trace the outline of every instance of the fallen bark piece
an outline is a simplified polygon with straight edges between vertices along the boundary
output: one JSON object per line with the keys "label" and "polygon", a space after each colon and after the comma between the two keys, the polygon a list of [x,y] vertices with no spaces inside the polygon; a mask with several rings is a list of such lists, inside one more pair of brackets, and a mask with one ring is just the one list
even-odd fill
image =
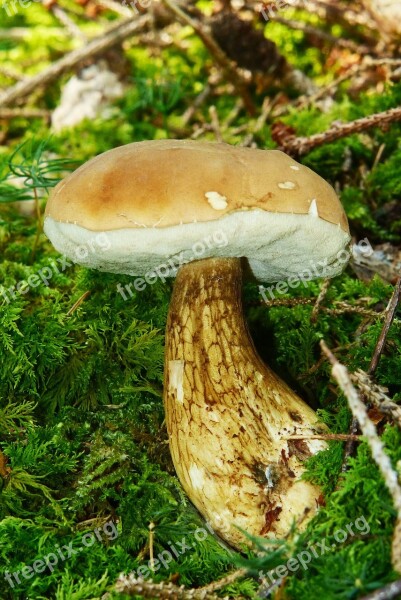
{"label": "fallen bark piece", "polygon": [[99,116],[106,117],[107,112],[112,102],[123,95],[124,89],[116,74],[109,70],[105,61],[99,61],[82,70],[78,75],[73,75],[66,84],[63,89],[59,106],[55,109],[51,117],[52,127],[54,131],[58,132],[66,127],[71,127],[76,125],[86,118],[90,119],[94,119]]}
{"label": "fallen bark piece", "polygon": [[374,247],[370,246],[369,251],[360,247],[355,243],[352,247],[352,256],[350,260],[350,265],[360,280],[368,282],[377,274],[383,279],[388,282],[394,284],[401,273],[401,249],[389,243],[385,243]]}

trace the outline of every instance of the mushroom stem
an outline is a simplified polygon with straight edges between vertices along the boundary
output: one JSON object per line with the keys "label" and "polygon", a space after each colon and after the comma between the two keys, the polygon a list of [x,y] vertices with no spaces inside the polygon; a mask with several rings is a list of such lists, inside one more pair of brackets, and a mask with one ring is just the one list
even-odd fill
{"label": "mushroom stem", "polygon": [[251,534],[282,538],[287,535],[294,521],[314,513],[321,493],[316,486],[298,479],[304,470],[303,461],[326,445],[320,440],[283,440],[292,435],[318,434],[326,431],[324,426],[316,425],[316,414],[263,362],[256,352],[243,317],[241,297],[241,263],[239,258],[210,258],[184,265],[177,274],[167,323],[166,340],[164,401],[171,453],[177,474],[189,498],[216,532],[236,548],[247,541],[239,527]]}

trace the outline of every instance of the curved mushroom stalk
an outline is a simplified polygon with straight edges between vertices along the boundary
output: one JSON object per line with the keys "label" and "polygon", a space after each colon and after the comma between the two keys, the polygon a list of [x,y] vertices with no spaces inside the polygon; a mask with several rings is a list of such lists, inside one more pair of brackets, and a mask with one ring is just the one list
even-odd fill
{"label": "curved mushroom stalk", "polygon": [[308,482],[299,479],[303,471],[303,460],[326,446],[322,441],[286,441],[287,437],[295,434],[306,435],[325,431],[324,425],[315,426],[316,415],[279,377],[264,364],[256,352],[243,317],[241,299],[241,264],[238,258],[203,259],[181,267],[176,279],[166,330],[165,386],[164,401],[171,453],[177,474],[189,498],[220,536],[234,546],[239,547],[247,540],[238,527],[254,535],[282,538],[288,533],[294,520],[315,512],[321,491]]}

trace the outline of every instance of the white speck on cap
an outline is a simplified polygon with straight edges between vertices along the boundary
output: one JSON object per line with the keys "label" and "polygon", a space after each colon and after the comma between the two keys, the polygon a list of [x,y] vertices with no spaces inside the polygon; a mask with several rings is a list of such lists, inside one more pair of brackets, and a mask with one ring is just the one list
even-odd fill
{"label": "white speck on cap", "polygon": [[319,217],[316,199],[312,199],[310,205],[309,209],[308,214],[315,217]]}
{"label": "white speck on cap", "polygon": [[290,168],[295,171],[299,171],[300,169],[299,167],[295,165],[291,165]]}
{"label": "white speck on cap", "polygon": [[224,196],[215,191],[210,191],[205,193],[205,195],[209,204],[210,204],[213,209],[218,210],[224,210],[227,206],[227,198]]}
{"label": "white speck on cap", "polygon": [[296,188],[296,184],[294,182],[288,181],[284,181],[286,182],[279,183],[278,186],[281,189],[292,190]]}

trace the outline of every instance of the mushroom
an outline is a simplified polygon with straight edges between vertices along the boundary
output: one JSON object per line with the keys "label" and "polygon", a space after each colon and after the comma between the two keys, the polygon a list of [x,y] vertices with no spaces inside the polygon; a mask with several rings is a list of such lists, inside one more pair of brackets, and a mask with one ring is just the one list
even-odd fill
{"label": "mushroom", "polygon": [[[286,536],[295,520],[306,521],[316,510],[321,490],[302,478],[305,459],[326,447],[324,442],[316,439],[289,440],[289,436],[309,437],[325,430],[313,410],[259,358],[248,332],[241,307],[241,284],[243,267],[261,282],[288,281],[289,285],[304,278],[335,276],[343,269],[345,259],[339,260],[350,239],[346,217],[334,190],[319,176],[280,151],[243,148],[225,144],[194,141],[163,140],[138,142],[114,149],[91,159],[55,187],[46,207],[45,231],[56,249],[75,262],[100,270],[138,276],[133,285],[139,290],[158,279],[176,275],[166,328],[164,402],[170,448],[176,472],[189,498],[220,536],[238,549],[247,539],[244,533],[279,538]],[[77,248],[96,248],[96,235],[107,235],[108,249],[77,253]]]}

